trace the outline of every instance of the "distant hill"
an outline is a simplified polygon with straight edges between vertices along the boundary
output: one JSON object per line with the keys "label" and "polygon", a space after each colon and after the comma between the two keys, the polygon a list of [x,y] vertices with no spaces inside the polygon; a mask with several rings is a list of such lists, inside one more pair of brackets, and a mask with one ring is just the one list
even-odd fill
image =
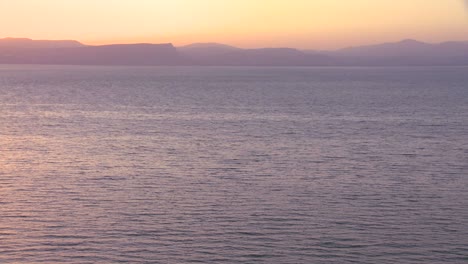
{"label": "distant hill", "polygon": [[217,55],[233,51],[240,50],[240,49],[235,47],[223,44],[215,43],[196,43],[192,44],[176,48],[180,51],[185,54],[192,56],[206,56]]}
{"label": "distant hill", "polygon": [[416,57],[414,56],[439,57],[443,57],[464,55],[468,55],[468,42],[448,42],[437,44],[431,44],[408,39],[399,42],[365,46],[345,48],[334,52],[335,55],[351,56],[394,57],[409,56]]}
{"label": "distant hill", "polygon": [[304,66],[325,65],[329,64],[329,60],[327,56],[323,55],[314,55],[306,54],[296,49],[284,48],[266,48],[262,49],[237,49],[202,58],[199,59],[198,63],[202,65],[215,65],[238,66]]}
{"label": "distant hill", "polygon": [[5,48],[14,49],[34,49],[55,48],[66,48],[81,47],[86,46],[81,43],[77,41],[73,40],[34,40],[26,38],[4,38],[0,40],[0,49],[7,49]]}
{"label": "distant hill", "polygon": [[468,65],[468,42],[448,42],[437,44],[431,44],[409,39],[398,42],[347,48],[327,53],[338,59],[338,62],[342,65],[353,65],[390,66],[427,66],[462,65]]}
{"label": "distant hill", "polygon": [[195,43],[186,46],[178,47],[177,49],[181,54],[187,58],[194,64],[203,64],[202,61],[209,60],[213,58],[233,51],[240,50],[240,49],[232,46],[216,43]]}
{"label": "distant hill", "polygon": [[177,48],[170,44],[127,44],[94,46],[86,45],[74,40],[65,40],[57,41],[7,38],[0,40],[0,64],[60,64],[83,65],[187,65],[210,66],[411,66],[468,65],[468,42],[448,42],[437,44],[432,44],[411,40],[405,40],[398,42],[347,48],[334,51],[302,51],[290,48],[243,49],[218,43],[197,43]]}
{"label": "distant hill", "polygon": [[83,65],[183,65],[188,63],[178,52],[172,44],[120,44],[118,45],[88,46],[57,48],[18,49],[1,54],[0,51],[0,63],[29,64],[60,64]]}

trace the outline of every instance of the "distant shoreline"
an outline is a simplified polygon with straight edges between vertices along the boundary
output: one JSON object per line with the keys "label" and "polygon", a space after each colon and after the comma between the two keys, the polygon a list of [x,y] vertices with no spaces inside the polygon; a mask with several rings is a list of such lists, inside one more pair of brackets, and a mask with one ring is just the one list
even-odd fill
{"label": "distant shoreline", "polygon": [[410,67],[427,66],[468,66],[468,42],[448,42],[437,44],[430,44],[412,40],[404,40],[399,42],[348,48],[335,51],[321,51],[301,50],[290,48],[243,49],[227,45],[215,43],[199,43],[181,47],[176,47],[169,43],[159,44],[122,44],[95,46],[89,46],[73,40],[56,41],[6,38],[0,40],[0,64],[74,65],[129,66],[201,66],[227,67],[234,66],[245,67],[249,66],[264,67],[395,67],[406,66]]}

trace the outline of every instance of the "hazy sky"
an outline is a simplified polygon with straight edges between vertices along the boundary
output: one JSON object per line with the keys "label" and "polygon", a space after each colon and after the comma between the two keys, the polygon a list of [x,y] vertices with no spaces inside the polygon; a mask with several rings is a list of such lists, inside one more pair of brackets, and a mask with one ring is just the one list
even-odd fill
{"label": "hazy sky", "polygon": [[283,46],[324,49],[412,38],[430,42],[436,42],[448,40],[468,40],[468,11],[464,6],[464,0],[0,0],[0,37],[27,37],[37,39],[76,39],[88,44],[143,42],[171,42],[177,45],[187,44],[193,42],[220,42],[245,47],[276,47]]}

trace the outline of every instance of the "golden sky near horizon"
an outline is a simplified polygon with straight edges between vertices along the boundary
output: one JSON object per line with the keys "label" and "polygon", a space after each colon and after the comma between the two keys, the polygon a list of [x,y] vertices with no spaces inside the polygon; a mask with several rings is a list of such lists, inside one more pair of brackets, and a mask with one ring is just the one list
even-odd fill
{"label": "golden sky near horizon", "polygon": [[36,39],[74,39],[91,44],[149,42],[157,43],[171,42],[178,46],[195,42],[219,42],[244,47],[282,47],[286,46],[299,48],[330,49],[348,46],[400,40],[410,38],[431,42],[439,42],[449,40],[468,40],[468,12],[462,0],[0,0],[0,37],[26,37]]}

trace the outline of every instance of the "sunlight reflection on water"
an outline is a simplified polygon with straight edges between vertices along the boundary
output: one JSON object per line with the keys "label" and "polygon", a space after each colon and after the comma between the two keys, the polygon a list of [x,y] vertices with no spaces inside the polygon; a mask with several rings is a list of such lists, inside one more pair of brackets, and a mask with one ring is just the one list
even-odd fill
{"label": "sunlight reflection on water", "polygon": [[465,68],[383,68],[379,69],[323,68],[163,68],[20,66],[2,66],[0,73],[0,240],[0,262],[41,263],[108,263],[113,262],[216,263],[461,263],[467,256],[468,197],[466,173],[468,169],[468,79]]}

